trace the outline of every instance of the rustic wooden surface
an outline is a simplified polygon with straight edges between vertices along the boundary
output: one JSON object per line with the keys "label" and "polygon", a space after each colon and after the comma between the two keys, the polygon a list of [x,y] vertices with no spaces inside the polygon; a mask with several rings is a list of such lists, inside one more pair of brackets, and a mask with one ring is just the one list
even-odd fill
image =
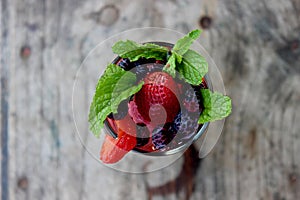
{"label": "rustic wooden surface", "polygon": [[[72,0],[2,0],[0,5],[1,31],[0,42],[1,110],[1,195],[3,200],[10,199],[99,199],[103,200],[134,199],[232,199],[293,200],[300,199],[300,106],[300,0],[250,0],[203,1],[185,0],[120,0],[104,1],[90,0],[86,1]],[[233,99],[233,113],[226,121],[223,134],[213,152],[203,160],[197,159],[197,149],[191,147],[181,159],[163,170],[143,175],[136,175],[117,172],[98,163],[84,150],[76,137],[71,108],[71,90],[75,74],[82,60],[94,46],[112,34],[131,28],[150,26],[166,27],[185,33],[201,25],[206,28],[200,40],[217,64],[223,76],[227,92]]]}

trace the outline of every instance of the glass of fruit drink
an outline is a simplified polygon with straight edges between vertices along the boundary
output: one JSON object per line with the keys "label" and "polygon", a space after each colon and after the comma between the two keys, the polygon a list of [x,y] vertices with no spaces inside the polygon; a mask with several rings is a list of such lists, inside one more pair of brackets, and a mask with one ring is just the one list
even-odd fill
{"label": "glass of fruit drink", "polygon": [[[159,169],[168,165],[177,160],[184,151],[188,147],[203,134],[213,136],[212,144],[216,141],[221,132],[223,126],[223,119],[231,113],[231,101],[229,97],[222,94],[224,90],[222,79],[215,65],[207,55],[203,56],[193,49],[193,43],[200,34],[200,30],[195,30],[183,37],[180,33],[166,29],[154,28],[144,28],[127,31],[112,37],[97,46],[87,57],[77,73],[73,89],[73,111],[75,124],[80,140],[88,152],[97,160],[121,171],[134,172],[145,172],[143,165],[150,162],[154,165],[145,171],[151,171]],[[90,102],[88,116],[82,115],[82,100],[78,97],[82,96],[83,88],[87,88],[87,79],[94,83],[99,79],[95,90],[94,86],[89,90]],[[99,158],[99,146],[100,142],[90,135],[95,136],[102,141]],[[105,68],[101,67],[99,73],[99,63],[109,63]],[[93,134],[86,135],[86,126]],[[116,56],[106,50],[112,46],[112,51]],[[87,117],[88,127],[84,122]],[[208,145],[208,150],[214,145]],[[164,41],[162,42],[148,42],[150,41]],[[222,122],[216,126],[215,122]],[[111,62],[112,57],[116,58]]]}

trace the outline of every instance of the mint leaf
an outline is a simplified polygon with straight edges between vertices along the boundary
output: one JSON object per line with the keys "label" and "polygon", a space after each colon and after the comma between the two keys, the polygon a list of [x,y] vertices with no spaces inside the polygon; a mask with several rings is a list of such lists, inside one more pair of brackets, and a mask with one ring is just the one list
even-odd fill
{"label": "mint leaf", "polygon": [[178,54],[174,52],[169,58],[165,66],[163,67],[163,71],[168,73],[173,77],[177,76],[176,75],[176,67],[177,63],[181,63],[182,61],[182,56],[181,56]]}
{"label": "mint leaf", "polygon": [[197,29],[192,31],[189,34],[178,40],[172,50],[172,52],[176,52],[177,54],[182,55],[186,53],[187,52],[194,41],[195,40],[199,37],[202,31],[201,31]]}
{"label": "mint leaf", "polygon": [[223,95],[220,93],[216,92],[212,92],[208,89],[201,89],[201,93],[203,98],[203,101],[204,109],[200,116],[198,123],[201,124],[211,121],[219,120],[228,116],[231,112],[232,107],[231,105],[231,101],[230,97]]}
{"label": "mint leaf", "polygon": [[180,74],[181,74],[187,83],[194,85],[198,85],[202,82],[202,78],[208,71],[208,64],[204,57],[203,57],[196,52],[192,50],[188,50],[182,57],[182,61],[179,65],[177,69]]}
{"label": "mint leaf", "polygon": [[166,64],[163,68],[163,71],[168,73],[173,77],[177,76],[176,75],[176,69],[175,71],[176,65],[176,55],[174,54],[172,54],[169,58]]}
{"label": "mint leaf", "polygon": [[89,117],[90,129],[97,138],[100,134],[101,128],[103,127],[103,123],[105,119],[111,112],[116,113],[119,105],[122,101],[128,98],[132,95],[136,93],[142,88],[143,82],[141,82],[136,86],[136,76],[131,72],[126,71],[119,67],[113,64],[109,64],[104,73],[97,83],[96,90],[90,108]]}
{"label": "mint leaf", "polygon": [[131,61],[135,61],[142,57],[147,58],[154,58],[158,60],[164,60],[166,57],[168,50],[167,48],[155,44],[149,43],[147,43],[142,45],[130,40],[125,40],[127,41],[119,41],[113,45],[112,49],[114,53],[119,55],[119,56],[123,58],[127,58]]}
{"label": "mint leaf", "polygon": [[194,40],[198,38],[201,32],[200,30],[192,30],[189,34],[178,40],[172,49],[172,54],[169,58],[167,63],[163,69],[163,71],[168,72],[171,76],[176,77],[176,69],[187,82],[195,85],[201,83],[201,79],[208,71],[207,67],[207,63],[204,63],[205,59],[196,52],[189,49]]}

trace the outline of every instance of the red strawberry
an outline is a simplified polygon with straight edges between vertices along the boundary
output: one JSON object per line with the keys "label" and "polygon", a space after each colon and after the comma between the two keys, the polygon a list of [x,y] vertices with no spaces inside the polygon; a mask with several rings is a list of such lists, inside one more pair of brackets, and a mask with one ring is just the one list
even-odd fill
{"label": "red strawberry", "polygon": [[121,120],[116,120],[115,122],[118,132],[117,131],[118,137],[115,139],[110,136],[106,135],[100,154],[100,160],[101,160],[105,163],[111,164],[117,162],[125,156],[127,152],[128,152],[133,149],[136,145],[136,129],[135,125],[133,121],[128,114]]}
{"label": "red strawberry", "polygon": [[119,132],[124,132],[129,135],[135,137],[136,135],[136,125],[134,121],[132,119],[128,113],[123,119],[119,120],[115,120],[116,127],[118,131],[118,135],[119,137]]}
{"label": "red strawberry", "polygon": [[144,80],[145,83],[140,91],[135,94],[134,102],[135,101],[139,112],[144,120],[145,120],[144,124],[162,124],[168,122],[172,122],[172,121],[178,112],[180,108],[179,102],[177,97],[178,93],[177,85],[173,79],[170,75],[164,72],[153,72],[145,77]]}
{"label": "red strawberry", "polygon": [[[128,138],[125,136],[129,136],[124,134],[123,137],[115,139],[112,136],[106,135],[105,138],[100,154],[100,161],[101,159],[104,163],[111,164],[115,163],[122,159],[131,149],[134,148],[135,144],[134,143],[133,147],[131,148],[132,144],[130,143],[127,144],[127,142],[127,140],[132,140]],[[125,150],[119,147],[120,146],[124,146],[122,145],[126,144],[126,148],[130,150]]]}

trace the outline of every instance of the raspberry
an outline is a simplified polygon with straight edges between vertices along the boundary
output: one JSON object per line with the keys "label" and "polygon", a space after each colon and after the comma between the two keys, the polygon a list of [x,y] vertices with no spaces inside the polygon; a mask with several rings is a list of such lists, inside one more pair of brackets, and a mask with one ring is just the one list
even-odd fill
{"label": "raspberry", "polygon": [[139,112],[135,101],[135,97],[133,100],[129,102],[128,109],[129,107],[128,112],[131,117],[132,117],[133,121],[137,124],[145,124],[145,120],[146,121]]}

